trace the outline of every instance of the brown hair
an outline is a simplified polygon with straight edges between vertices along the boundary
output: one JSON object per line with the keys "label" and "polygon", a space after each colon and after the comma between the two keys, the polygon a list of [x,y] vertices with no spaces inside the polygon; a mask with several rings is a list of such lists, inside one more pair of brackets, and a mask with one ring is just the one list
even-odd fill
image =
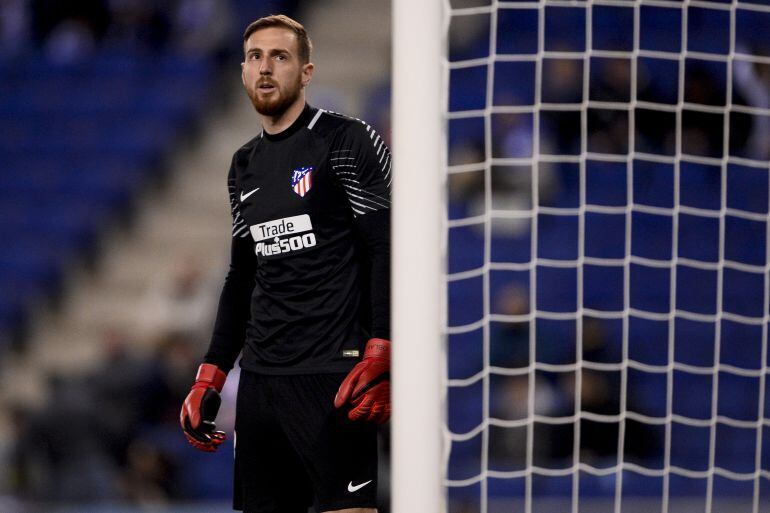
{"label": "brown hair", "polygon": [[274,27],[285,28],[292,31],[297,36],[300,60],[304,63],[310,62],[310,56],[312,49],[312,43],[304,26],[295,20],[285,15],[270,15],[259,19],[249,24],[245,30],[243,37],[244,44],[252,34],[257,31],[262,29]]}

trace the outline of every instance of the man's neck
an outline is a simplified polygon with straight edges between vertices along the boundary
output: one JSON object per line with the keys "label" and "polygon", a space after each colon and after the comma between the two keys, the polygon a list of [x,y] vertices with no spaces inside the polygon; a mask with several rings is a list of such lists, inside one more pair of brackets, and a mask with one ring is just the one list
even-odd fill
{"label": "man's neck", "polygon": [[262,126],[265,132],[271,135],[274,135],[284,131],[292,125],[299,117],[303,111],[305,106],[305,97],[302,93],[295,102],[280,115],[275,117],[269,116],[261,116]]}

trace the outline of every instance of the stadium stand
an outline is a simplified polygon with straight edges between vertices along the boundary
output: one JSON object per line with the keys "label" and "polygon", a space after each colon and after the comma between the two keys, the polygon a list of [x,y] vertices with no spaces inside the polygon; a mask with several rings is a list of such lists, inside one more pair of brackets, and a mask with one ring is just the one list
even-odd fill
{"label": "stadium stand", "polygon": [[175,55],[151,56],[131,55],[105,49],[86,62],[58,66],[49,64],[43,55],[35,54],[3,67],[0,76],[4,91],[0,98],[0,112],[4,124],[0,138],[0,159],[4,163],[0,189],[0,233],[4,242],[0,251],[0,282],[5,293],[0,296],[0,331],[20,337],[31,308],[40,300],[55,294],[60,287],[62,275],[72,259],[91,253],[101,232],[118,218],[130,212],[131,202],[140,188],[163,172],[162,158],[178,139],[192,128],[212,92],[213,60]]}

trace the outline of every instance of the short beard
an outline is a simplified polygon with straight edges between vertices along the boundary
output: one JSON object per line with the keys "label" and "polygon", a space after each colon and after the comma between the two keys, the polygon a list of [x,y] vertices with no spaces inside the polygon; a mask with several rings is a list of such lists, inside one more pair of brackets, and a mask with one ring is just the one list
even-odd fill
{"label": "short beard", "polygon": [[299,79],[293,88],[283,91],[276,86],[276,90],[277,94],[268,98],[260,97],[258,93],[258,85],[253,91],[249,91],[249,96],[254,107],[260,115],[274,118],[279,117],[299,98],[301,90],[301,82]]}

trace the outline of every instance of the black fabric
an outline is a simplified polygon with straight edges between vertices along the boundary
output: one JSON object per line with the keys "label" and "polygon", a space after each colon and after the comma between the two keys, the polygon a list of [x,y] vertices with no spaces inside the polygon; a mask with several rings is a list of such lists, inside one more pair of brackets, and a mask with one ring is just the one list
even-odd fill
{"label": "black fabric", "polygon": [[350,508],[376,507],[377,475],[377,427],[367,422],[353,422],[347,419],[346,411],[333,408],[334,397],[345,374],[294,375],[290,376],[261,375],[242,370],[239,385],[236,414],[234,508],[245,512],[280,513],[305,512],[312,503],[319,512]]}
{"label": "black fabric", "polygon": [[250,300],[254,287],[254,282],[256,270],[256,258],[253,251],[253,245],[248,238],[233,237],[231,247],[231,261],[220,298],[212,339],[208,352],[204,357],[204,361],[215,365],[226,373],[233,367],[235,361],[242,349],[250,314]]}
{"label": "black fabric", "polygon": [[360,358],[366,341],[373,336],[389,339],[389,259],[390,153],[381,137],[362,121],[307,107],[297,121],[283,133],[258,136],[235,152],[228,177],[233,223],[233,257],[220,302],[215,329],[206,361],[229,370],[242,347],[241,367],[252,371],[273,374],[348,372]]}
{"label": "black fabric", "polygon": [[280,141],[286,139],[307,126],[310,122],[313,115],[315,114],[316,110],[306,104],[305,107],[299,117],[287,129],[275,134],[270,134],[266,132],[263,133],[264,137],[272,141]]}
{"label": "black fabric", "polygon": [[390,210],[381,210],[356,218],[356,226],[367,256],[367,273],[370,280],[365,289],[369,298],[371,326],[371,337],[390,340]]}

